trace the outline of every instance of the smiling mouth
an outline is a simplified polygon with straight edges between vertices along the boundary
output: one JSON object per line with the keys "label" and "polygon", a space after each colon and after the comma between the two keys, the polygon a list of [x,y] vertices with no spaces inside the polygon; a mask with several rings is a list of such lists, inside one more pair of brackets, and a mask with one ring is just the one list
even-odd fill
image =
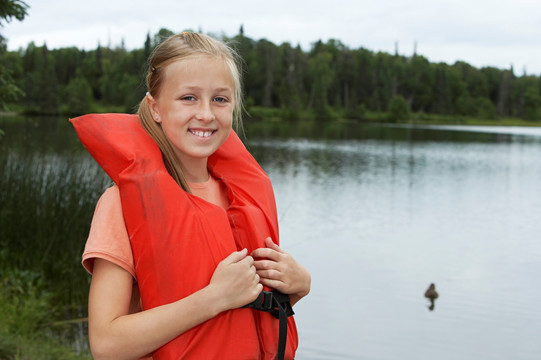
{"label": "smiling mouth", "polygon": [[216,130],[209,130],[205,131],[201,130],[193,130],[189,129],[188,131],[192,134],[197,136],[200,137],[207,138],[211,136]]}

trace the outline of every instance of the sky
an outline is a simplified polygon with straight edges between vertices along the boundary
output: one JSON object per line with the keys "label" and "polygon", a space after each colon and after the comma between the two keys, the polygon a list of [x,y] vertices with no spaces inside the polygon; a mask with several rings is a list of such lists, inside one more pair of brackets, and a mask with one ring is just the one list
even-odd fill
{"label": "sky", "polygon": [[363,48],[376,52],[381,51],[395,54],[397,48],[400,55],[410,56],[415,52],[433,62],[454,63],[461,60],[479,68],[489,66],[506,69],[512,66],[516,75],[541,75],[541,0],[376,0],[333,0],[329,1],[285,0],[262,1],[258,0],[234,0],[224,1],[202,0],[149,0],[145,1],[127,0],[24,0],[29,5],[28,16],[21,22],[14,20],[0,28],[0,33],[7,38],[9,51],[24,48],[32,41],[39,46],[46,44],[50,49],[72,46],[89,50],[97,48],[98,43],[104,46],[119,46],[123,41],[127,49],[142,48],[148,32],[152,37],[161,27],[179,33],[186,29],[231,37],[237,34],[242,24],[245,36],[255,40],[266,39],[278,45],[287,42],[308,50],[315,41],[339,40],[350,49]]}

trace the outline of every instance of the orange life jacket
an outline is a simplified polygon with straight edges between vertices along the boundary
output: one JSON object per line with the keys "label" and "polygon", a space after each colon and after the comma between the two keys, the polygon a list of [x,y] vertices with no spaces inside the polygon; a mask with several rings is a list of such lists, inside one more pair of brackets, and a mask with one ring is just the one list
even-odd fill
{"label": "orange life jacket", "polygon": [[[248,252],[264,246],[264,239],[269,236],[278,244],[278,223],[274,196],[270,180],[233,131],[226,141],[208,160],[209,171],[227,186],[230,204],[227,211],[181,189],[166,170],[159,148],[142,127],[136,115],[118,114],[89,114],[71,120],[81,141],[94,158],[119,187],[124,218],[130,239],[138,284],[144,310],[179,300],[207,286],[218,263],[233,252],[247,247]],[[264,359],[276,359],[279,334],[278,320],[270,314],[249,308],[240,308],[225,312],[187,331],[153,353],[153,359]],[[287,319],[287,340],[285,352],[285,359],[293,359],[299,341],[293,316]]]}

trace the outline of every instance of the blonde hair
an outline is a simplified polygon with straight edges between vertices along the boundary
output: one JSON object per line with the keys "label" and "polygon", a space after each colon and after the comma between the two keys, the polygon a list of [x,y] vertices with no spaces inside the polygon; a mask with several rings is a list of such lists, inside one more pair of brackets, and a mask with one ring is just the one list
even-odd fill
{"label": "blonde hair", "polygon": [[[147,92],[154,97],[158,97],[164,80],[165,68],[171,63],[199,55],[205,55],[223,60],[231,72],[234,84],[234,99],[233,122],[234,127],[238,129],[242,127],[241,117],[243,108],[242,101],[241,72],[240,68],[241,62],[237,53],[228,45],[209,36],[191,32],[183,32],[182,34],[174,35],[168,38],[155,48],[149,59],[149,66],[146,79]],[[162,153],[165,165],[172,178],[186,191],[191,192],[182,171],[180,161],[176,155],[173,147],[166,136],[160,123],[154,122],[146,97],[140,103],[137,113],[142,126],[158,145]]]}

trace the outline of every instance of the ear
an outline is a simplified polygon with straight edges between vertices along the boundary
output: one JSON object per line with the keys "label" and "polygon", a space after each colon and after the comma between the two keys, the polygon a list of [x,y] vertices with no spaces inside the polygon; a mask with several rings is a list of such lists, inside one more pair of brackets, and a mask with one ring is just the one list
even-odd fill
{"label": "ear", "polygon": [[157,101],[153,97],[150,93],[146,95],[146,100],[153,118],[157,123],[161,123],[161,119],[159,113],[159,109]]}

